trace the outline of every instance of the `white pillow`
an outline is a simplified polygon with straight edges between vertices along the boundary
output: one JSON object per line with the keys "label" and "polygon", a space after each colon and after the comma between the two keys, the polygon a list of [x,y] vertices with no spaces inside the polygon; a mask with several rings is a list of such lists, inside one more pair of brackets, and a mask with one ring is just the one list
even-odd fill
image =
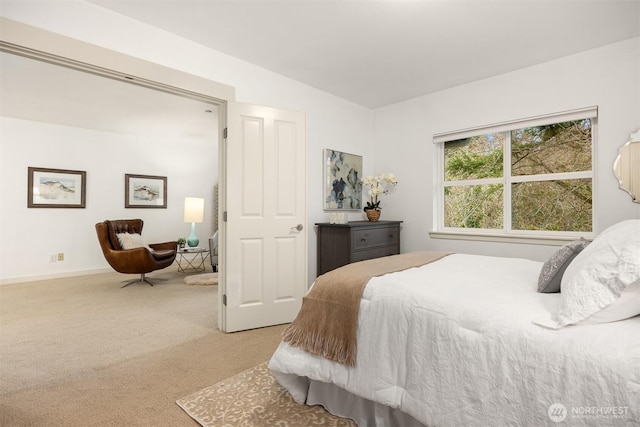
{"label": "white pillow", "polygon": [[136,233],[119,233],[116,235],[123,249],[132,249],[142,247],[152,250],[143,240],[141,235]]}
{"label": "white pillow", "polygon": [[638,280],[626,287],[618,299],[604,309],[581,321],[577,324],[596,324],[613,322],[626,319],[640,314],[640,280]]}
{"label": "white pillow", "polygon": [[592,243],[576,256],[566,269],[561,282],[561,304],[559,310],[550,318],[533,321],[539,325],[556,329],[582,321],[594,315],[618,300],[629,285],[640,279],[640,220],[626,220],[608,228],[595,238]]}

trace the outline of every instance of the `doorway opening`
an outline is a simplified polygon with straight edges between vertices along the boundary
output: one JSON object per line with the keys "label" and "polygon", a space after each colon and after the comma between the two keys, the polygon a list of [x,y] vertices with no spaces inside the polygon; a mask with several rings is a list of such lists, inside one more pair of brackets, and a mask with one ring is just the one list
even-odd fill
{"label": "doorway opening", "polygon": [[[22,177],[26,168],[32,166],[86,171],[88,177],[85,189],[89,197],[86,210],[53,211],[63,214],[55,227],[48,227],[44,217],[52,211],[32,209],[27,214],[35,219],[31,232],[37,234],[43,248],[64,245],[65,264],[43,265],[40,271],[33,271],[39,264],[38,251],[24,247],[27,256],[3,269],[3,279],[30,274],[46,278],[53,270],[58,277],[64,276],[66,265],[69,272],[96,270],[103,258],[96,262],[95,233],[78,233],[78,230],[92,230],[95,223],[105,219],[140,217],[145,219],[145,237],[150,242],[174,240],[189,234],[189,225],[182,220],[185,197],[201,197],[205,200],[204,221],[197,226],[203,247],[208,247],[208,241],[218,229],[218,188],[223,180],[222,131],[225,127],[226,101],[183,89],[0,41],[0,63],[2,67],[0,115],[4,122],[3,163],[4,175]],[[167,179],[168,187],[165,209],[127,209],[123,194],[127,174],[163,176]],[[2,214],[7,223],[18,224],[25,211],[4,208]],[[19,245],[24,239],[10,237],[18,228],[3,227],[2,235]],[[5,194],[5,199],[20,199],[23,195]],[[70,236],[75,236],[73,243],[66,245]],[[20,247],[12,247],[12,251],[20,251]]]}

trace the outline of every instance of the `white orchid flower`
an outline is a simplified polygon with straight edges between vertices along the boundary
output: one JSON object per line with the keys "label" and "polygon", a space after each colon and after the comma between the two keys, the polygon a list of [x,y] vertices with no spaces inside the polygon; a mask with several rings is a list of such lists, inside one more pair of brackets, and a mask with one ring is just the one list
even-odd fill
{"label": "white orchid flower", "polygon": [[392,173],[381,173],[376,176],[368,176],[361,179],[362,184],[369,187],[368,193],[370,200],[367,204],[367,209],[380,209],[380,205],[379,196],[383,194],[387,194],[394,189],[398,182],[394,174]]}

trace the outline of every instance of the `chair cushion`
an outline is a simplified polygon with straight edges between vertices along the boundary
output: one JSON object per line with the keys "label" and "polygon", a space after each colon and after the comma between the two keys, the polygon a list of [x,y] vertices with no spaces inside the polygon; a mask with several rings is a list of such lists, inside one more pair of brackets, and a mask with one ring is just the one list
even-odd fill
{"label": "chair cushion", "polygon": [[169,258],[174,257],[176,252],[173,250],[152,250],[152,254],[155,260],[156,259],[157,261]]}

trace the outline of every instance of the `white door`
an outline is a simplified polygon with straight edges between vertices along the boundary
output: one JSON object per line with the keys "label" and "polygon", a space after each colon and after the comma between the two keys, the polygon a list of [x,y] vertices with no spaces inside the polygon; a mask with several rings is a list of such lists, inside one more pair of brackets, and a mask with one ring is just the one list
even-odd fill
{"label": "white door", "polygon": [[299,310],[307,287],[306,159],[306,114],[231,102],[228,107],[228,132],[223,153],[226,159],[223,198],[223,245],[220,276],[219,328],[226,332],[230,332],[292,322]]}

